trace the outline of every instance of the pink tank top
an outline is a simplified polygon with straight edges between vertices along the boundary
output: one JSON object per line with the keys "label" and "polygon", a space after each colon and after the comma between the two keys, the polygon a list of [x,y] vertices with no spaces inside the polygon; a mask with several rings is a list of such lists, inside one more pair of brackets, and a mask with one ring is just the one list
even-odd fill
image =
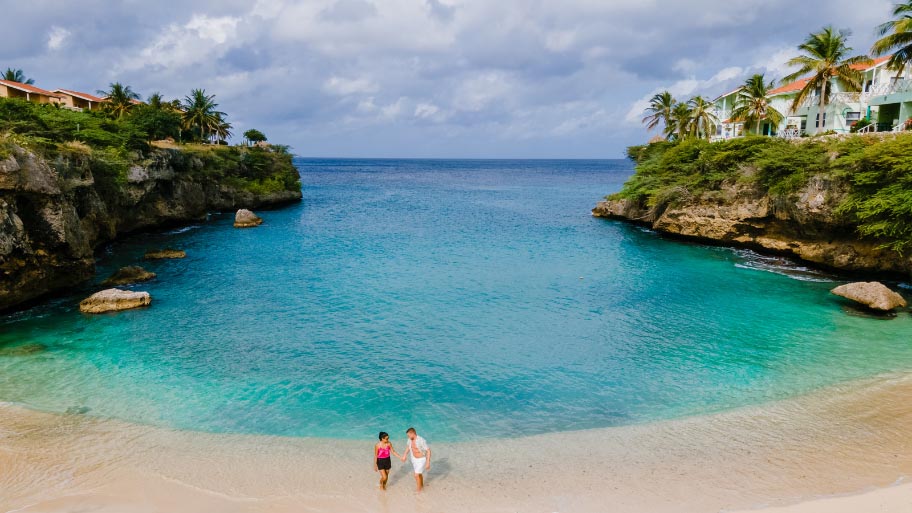
{"label": "pink tank top", "polygon": [[389,458],[390,456],[390,447],[379,447],[377,453],[377,457],[378,459]]}

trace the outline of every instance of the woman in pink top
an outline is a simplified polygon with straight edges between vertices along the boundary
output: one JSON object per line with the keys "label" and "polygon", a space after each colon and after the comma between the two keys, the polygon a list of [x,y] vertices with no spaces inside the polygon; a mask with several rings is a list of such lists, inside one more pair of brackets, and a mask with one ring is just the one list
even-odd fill
{"label": "woman in pink top", "polygon": [[375,472],[380,472],[380,489],[385,491],[391,465],[390,453],[394,454],[398,457],[401,457],[393,448],[389,439],[389,435],[385,432],[379,432],[379,441],[374,448],[374,461]]}

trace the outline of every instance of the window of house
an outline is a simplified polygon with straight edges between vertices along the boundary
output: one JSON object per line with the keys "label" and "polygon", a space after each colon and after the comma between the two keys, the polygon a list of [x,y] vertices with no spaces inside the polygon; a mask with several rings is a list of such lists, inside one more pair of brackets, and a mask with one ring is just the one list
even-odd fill
{"label": "window of house", "polygon": [[847,112],[846,115],[846,121],[849,122],[857,121],[861,119],[861,112]]}
{"label": "window of house", "polygon": [[800,127],[801,131],[806,131],[807,127],[807,119],[802,117]]}
{"label": "window of house", "polygon": [[823,124],[821,127],[820,120],[820,114],[818,113],[816,117],[815,123],[817,128],[825,128],[826,122],[826,114],[824,111],[823,116]]}
{"label": "window of house", "polygon": [[864,92],[870,92],[873,82],[872,80],[867,80],[864,86]]}

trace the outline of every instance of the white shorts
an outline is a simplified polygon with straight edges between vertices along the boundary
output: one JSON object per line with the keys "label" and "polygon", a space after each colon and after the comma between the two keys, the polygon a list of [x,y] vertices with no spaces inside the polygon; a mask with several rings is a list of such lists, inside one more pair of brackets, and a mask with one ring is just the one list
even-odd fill
{"label": "white shorts", "polygon": [[410,458],[415,474],[423,474],[427,463],[427,457],[417,458],[411,456]]}

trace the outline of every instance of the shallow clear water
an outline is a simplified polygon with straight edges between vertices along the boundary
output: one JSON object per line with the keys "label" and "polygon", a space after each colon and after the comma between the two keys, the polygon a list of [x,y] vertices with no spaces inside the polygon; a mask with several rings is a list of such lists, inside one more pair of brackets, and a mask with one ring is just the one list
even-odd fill
{"label": "shallow clear water", "polygon": [[[80,315],[75,304],[97,285],[0,320],[0,399],[52,411],[88,408],[89,414],[194,430],[351,438],[372,436],[380,429],[396,432],[413,423],[437,440],[508,436],[625,424],[704,413],[791,396],[826,385],[894,370],[912,369],[911,317],[905,313],[887,321],[854,314],[827,291],[834,285],[829,276],[747,252],[670,242],[637,227],[589,217],[589,209],[606,193],[617,190],[632,170],[626,161],[510,161],[300,160],[305,196],[301,204],[262,213],[266,224],[254,229],[234,230],[231,215],[214,216],[206,223],[160,233],[136,235],[112,246],[100,256],[98,282],[118,267],[138,262],[145,249],[169,246],[188,250],[187,259],[144,263],[159,279],[133,287],[152,293],[151,308],[100,316]],[[12,346],[38,343],[47,351],[23,356],[2,355]]]}

